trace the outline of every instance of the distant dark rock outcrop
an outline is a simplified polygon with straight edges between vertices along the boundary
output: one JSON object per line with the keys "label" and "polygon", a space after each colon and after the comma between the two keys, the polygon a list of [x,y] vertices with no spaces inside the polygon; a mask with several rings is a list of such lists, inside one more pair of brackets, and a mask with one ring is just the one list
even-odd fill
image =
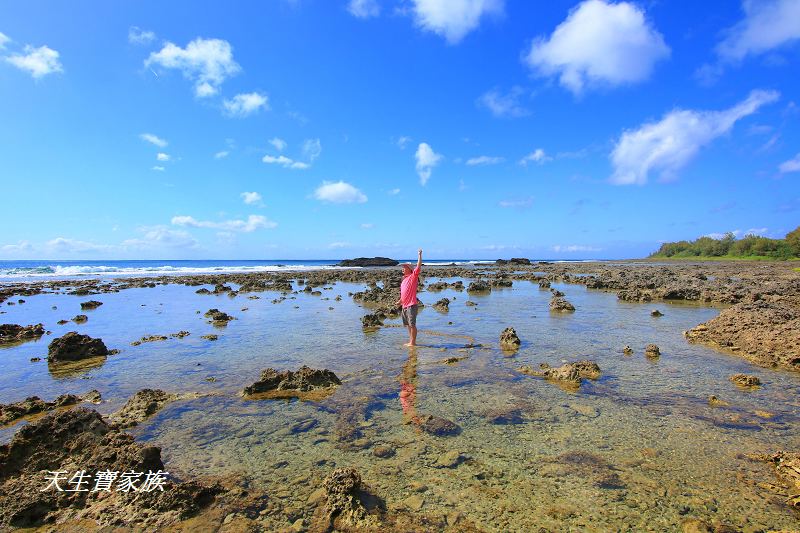
{"label": "distant dark rock outcrop", "polygon": [[370,267],[393,266],[397,266],[400,261],[384,257],[373,257],[371,258],[361,257],[359,258],[342,260],[337,266],[348,267]]}

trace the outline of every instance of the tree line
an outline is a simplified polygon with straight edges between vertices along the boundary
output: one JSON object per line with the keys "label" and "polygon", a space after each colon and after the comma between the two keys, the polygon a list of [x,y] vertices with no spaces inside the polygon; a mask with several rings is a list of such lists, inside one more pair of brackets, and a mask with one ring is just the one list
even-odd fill
{"label": "tree line", "polygon": [[720,238],[704,236],[692,241],[683,240],[675,242],[663,243],[657,251],[649,256],[654,258],[663,257],[681,258],[704,257],[759,258],[790,259],[800,257],[800,226],[787,234],[784,239],[775,239],[749,234],[738,239],[731,231]]}

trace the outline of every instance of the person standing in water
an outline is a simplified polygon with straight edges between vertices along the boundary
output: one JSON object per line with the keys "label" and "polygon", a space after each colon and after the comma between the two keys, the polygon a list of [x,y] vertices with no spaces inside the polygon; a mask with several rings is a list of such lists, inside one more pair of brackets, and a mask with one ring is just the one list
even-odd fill
{"label": "person standing in water", "polygon": [[409,335],[409,341],[405,346],[411,347],[416,346],[416,340],[417,332],[416,321],[418,306],[417,296],[418,282],[422,264],[422,249],[419,249],[417,265],[413,270],[409,264],[402,264],[404,278],[401,283],[400,298],[396,303],[402,306],[401,316],[403,321],[403,325],[407,327]]}

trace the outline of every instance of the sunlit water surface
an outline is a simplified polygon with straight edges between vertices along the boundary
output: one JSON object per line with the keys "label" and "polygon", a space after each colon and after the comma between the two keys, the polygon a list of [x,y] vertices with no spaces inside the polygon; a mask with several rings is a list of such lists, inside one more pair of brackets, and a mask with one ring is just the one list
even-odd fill
{"label": "sunlit water surface", "polygon": [[[197,399],[174,402],[133,432],[140,440],[161,446],[168,469],[188,476],[246,475],[284,504],[292,519],[310,515],[308,499],[328,472],[338,466],[354,466],[387,505],[467,520],[488,531],[526,531],[535,526],[561,530],[662,530],[676,528],[686,517],[713,519],[742,528],[799,528],[800,522],[778,497],[758,485],[776,483],[769,466],[748,459],[745,454],[798,449],[799,378],[788,373],[754,367],[740,359],[686,342],[681,332],[715,316],[719,309],[682,304],[619,302],[614,294],[555,284],[578,309],[574,314],[552,314],[548,308],[550,293],[525,281],[483,296],[451,291],[419,294],[428,307],[419,312],[420,347],[409,355],[403,327],[389,327],[365,334],[359,319],[367,310],[353,303],[347,293],[364,289],[362,285],[337,283],[316,296],[300,293],[274,304],[275,292],[255,293],[261,298],[197,295],[194,287],[171,285],[90,296],[105,304],[90,312],[87,324],[55,324],[82,312],[79,304],[90,297],[39,295],[25,298],[26,303],[3,307],[0,323],[43,323],[53,334],[36,341],[1,350],[0,402],[13,402],[35,394],[49,401],[58,395],[98,389],[106,402],[96,408],[106,414],[119,408],[130,395],[145,387],[208,394]],[[265,368],[295,369],[302,365],[333,370],[345,383],[322,403],[242,399],[237,393]],[[121,352],[93,368],[62,375],[44,361],[49,340],[73,329],[100,338]],[[515,372],[518,365],[559,364],[586,357],[599,363],[603,376],[571,393],[543,380]],[[462,429],[459,435],[438,438],[421,432],[411,421],[414,415],[434,414],[456,422]],[[511,358],[498,348],[498,335],[506,326],[514,326],[523,343]],[[736,372],[757,374],[764,385],[754,392],[738,388],[727,379]],[[237,317],[225,328],[214,328],[201,314],[214,307]],[[189,337],[131,346],[131,342],[145,335],[173,333],[187,329]],[[652,361],[643,356],[644,345],[653,342],[660,345],[662,356]],[[402,385],[415,391],[405,414],[398,395]],[[429,306],[443,296],[452,299],[449,313],[439,313]],[[372,455],[376,445],[390,446],[397,453],[385,459]],[[445,468],[447,451],[462,454],[457,465]],[[711,408],[707,400],[713,393],[731,406]],[[18,425],[0,429],[1,440],[9,440]],[[220,335],[216,343],[199,338],[208,332]],[[453,365],[441,363],[447,357],[466,357]],[[632,357],[621,354],[624,344],[635,349]],[[654,307],[665,313],[660,319],[649,316]]]}

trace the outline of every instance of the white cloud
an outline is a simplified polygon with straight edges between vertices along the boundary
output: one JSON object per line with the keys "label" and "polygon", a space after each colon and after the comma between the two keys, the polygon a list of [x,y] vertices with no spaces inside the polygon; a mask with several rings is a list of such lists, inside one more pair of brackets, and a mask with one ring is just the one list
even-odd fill
{"label": "white cloud", "polygon": [[151,31],[147,31],[143,30],[136,26],[129,27],[128,38],[129,43],[134,44],[148,44],[152,42],[156,39],[155,33]]}
{"label": "white cloud", "polygon": [[401,136],[397,139],[396,143],[397,145],[401,150],[406,148],[408,144],[412,141],[412,138],[408,136]]}
{"label": "white cloud", "polygon": [[565,21],[561,23],[547,39],[541,38],[534,41],[526,58],[528,65],[544,76],[558,76],[560,84],[578,96],[588,86],[614,86],[638,82],[648,79],[656,61],[669,57],[670,50],[660,33],[648,23],[642,10],[634,4],[626,2],[611,4],[603,0],[586,0],[570,11]]}
{"label": "white cloud", "polygon": [[0,33],[0,50],[4,49],[6,44],[12,40],[7,36],[1,32]]}
{"label": "white cloud", "polygon": [[217,159],[222,159],[227,157],[230,153],[229,151],[219,151],[214,154],[214,158]]}
{"label": "white cloud", "polygon": [[353,16],[364,19],[372,17],[377,17],[380,13],[380,6],[376,0],[350,0],[348,4],[347,9]]}
{"label": "white cloud", "polygon": [[[33,251],[34,249],[33,245],[29,241],[25,240],[21,240],[16,244],[9,244],[0,246],[0,251],[7,253],[25,253]],[[3,40],[0,36],[0,42]]]}
{"label": "white cloud", "polygon": [[440,154],[436,154],[428,144],[423,142],[418,145],[418,148],[415,154],[416,166],[416,170],[420,178],[420,183],[424,186],[430,178],[433,168],[439,164],[443,157]]}
{"label": "white cloud", "polygon": [[471,158],[466,161],[466,165],[470,166],[491,165],[498,164],[504,162],[505,158],[501,157],[497,157],[482,155],[484,156],[480,156]]}
{"label": "white cloud", "polygon": [[183,230],[175,230],[162,225],[155,226],[143,226],[138,230],[144,234],[141,238],[127,239],[120,244],[123,249],[132,249],[136,250],[160,248],[194,248],[198,246],[198,241],[187,232]]}
{"label": "white cloud", "polygon": [[743,0],[742,5],[745,15],[744,19],[725,32],[726,36],[716,47],[716,52],[722,59],[733,62],[741,60],[750,55],[757,55],[800,39],[800,0]]}
{"label": "white cloud", "polygon": [[281,155],[276,157],[270,155],[266,155],[261,159],[264,163],[281,165],[285,168],[296,169],[302,169],[304,170],[310,168],[309,164],[302,162],[293,160],[285,156]]}
{"label": "white cloud", "polygon": [[156,165],[157,166],[154,166],[150,169],[156,171],[161,172],[165,171],[165,167]]}
{"label": "white cloud", "polygon": [[348,248],[352,246],[349,242],[333,242],[328,245],[328,248],[333,249],[339,249]]}
{"label": "white cloud", "polygon": [[211,221],[199,221],[192,217],[183,215],[173,217],[171,223],[177,226],[218,229],[226,231],[232,231],[249,233],[262,228],[271,229],[277,227],[277,223],[274,222],[261,215],[249,215],[247,220],[230,220],[217,222]]}
{"label": "white cloud", "polygon": [[357,188],[350,184],[343,181],[333,182],[324,181],[314,192],[314,197],[318,200],[333,203],[363,203],[367,202],[368,197]]}
{"label": "white cloud", "polygon": [[374,224],[370,223],[363,223],[360,225],[361,229],[372,229],[374,226]]}
{"label": "white cloud", "polygon": [[168,142],[154,134],[148,133],[143,133],[139,135],[140,139],[159,147],[163,148],[167,146]]}
{"label": "white cloud", "polygon": [[780,164],[779,169],[781,173],[800,172],[800,152],[795,157]]}
{"label": "white cloud", "polygon": [[478,105],[487,109],[497,118],[506,117],[516,118],[526,116],[530,114],[528,110],[520,105],[519,100],[524,91],[521,87],[515,86],[506,94],[501,93],[497,88],[488,91],[479,97],[477,101]]}
{"label": "white cloud", "polygon": [[389,196],[390,195],[394,195],[393,196],[398,194],[402,191],[398,188],[395,188],[388,191]]}
{"label": "white cloud", "polygon": [[466,34],[478,27],[482,18],[487,15],[499,15],[503,14],[504,0],[412,0],[415,22],[422,29],[433,32],[443,37],[451,44],[455,44],[461,41]]}
{"label": "white cloud", "polygon": [[577,245],[553,245],[553,251],[558,252],[565,252],[569,253],[580,252],[597,252],[603,250],[600,248],[591,246]]}
{"label": "white cloud", "polygon": [[242,69],[234,59],[231,45],[226,40],[197,38],[189,43],[186,48],[182,48],[170,42],[166,43],[160,51],[151,53],[145,62],[145,66],[155,65],[170,69],[179,69],[185,77],[195,82],[195,94],[199,97],[208,97],[217,93],[221,84],[229,77],[238,73]]}
{"label": "white cloud", "polygon": [[102,251],[109,251],[113,246],[93,243],[69,238],[58,237],[47,242],[46,245],[47,249],[52,253],[82,253]]}
{"label": "white cloud", "polygon": [[624,131],[610,155],[614,170],[611,182],[617,184],[646,184],[650,172],[659,172],[662,179],[670,179],[693,158],[701,148],[732,129],[735,123],[742,118],[754,113],[762,106],[778,100],[780,94],[773,91],[753,90],[745,100],[728,109],[721,111],[698,111],[677,109],[668,113],[658,122],[644,124],[637,129]]}
{"label": "white cloud", "polygon": [[534,197],[530,197],[522,199],[503,200],[497,203],[500,207],[505,208],[526,209],[532,206],[534,201]]}
{"label": "white cloud", "polygon": [[282,139],[277,137],[275,137],[268,141],[277,151],[281,152],[285,150],[287,146],[287,142]]}
{"label": "white cloud", "polygon": [[245,204],[250,205],[256,205],[263,206],[262,197],[258,192],[242,192],[240,196]]}
{"label": "white cloud", "polygon": [[161,152],[157,153],[156,158],[159,161],[164,162],[169,161],[171,160],[171,156],[166,153]]}
{"label": "white cloud", "polygon": [[552,160],[552,158],[546,154],[544,150],[539,147],[532,152],[522,158],[519,162],[519,165],[526,166],[530,163],[534,163],[541,164]]}
{"label": "white cloud", "polygon": [[303,144],[302,149],[303,154],[305,158],[312,162],[320,156],[321,152],[321,146],[320,139],[316,138],[314,139],[306,139]]}
{"label": "white cloud", "polygon": [[16,54],[5,57],[6,61],[20,69],[27,71],[36,79],[55,72],[63,72],[63,67],[59,60],[60,53],[46,46],[36,47],[29,45],[25,45],[23,54]]}
{"label": "white cloud", "polygon": [[260,109],[269,110],[268,96],[257,92],[243,93],[235,95],[232,99],[227,99],[223,101],[223,107],[226,113],[230,116],[242,118],[258,112]]}

